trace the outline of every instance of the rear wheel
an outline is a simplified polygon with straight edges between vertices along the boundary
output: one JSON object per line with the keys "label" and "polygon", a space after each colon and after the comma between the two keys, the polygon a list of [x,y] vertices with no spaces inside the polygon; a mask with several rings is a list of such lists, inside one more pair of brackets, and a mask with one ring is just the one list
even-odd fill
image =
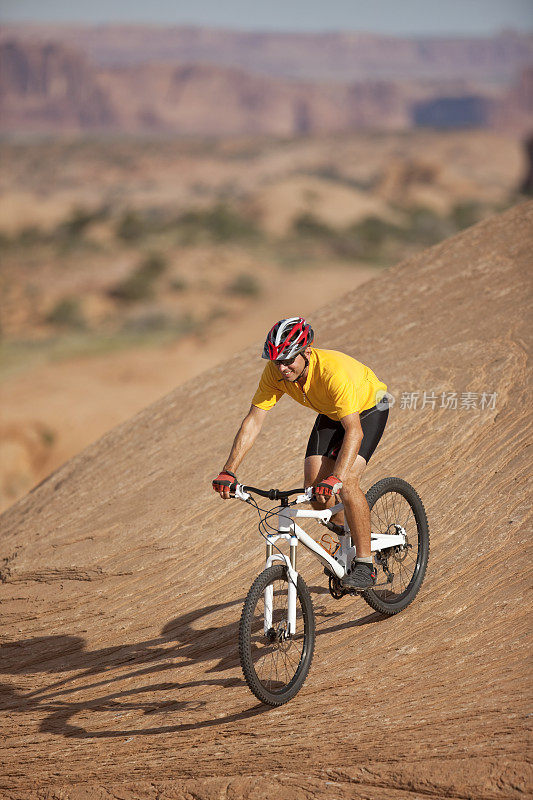
{"label": "rear wheel", "polygon": [[367,492],[366,497],[371,513],[371,529],[373,533],[393,534],[405,530],[406,540],[404,545],[389,548],[375,553],[375,561],[378,572],[377,584],[374,588],[366,590],[362,595],[366,602],[374,609],[383,614],[391,616],[406,608],[416,597],[425,576],[429,555],[429,527],[423,503],[414,488],[407,482],[399,478],[386,478],[379,481]]}
{"label": "rear wheel", "polygon": [[[282,705],[294,697],[305,681],[312,661],[315,637],[315,619],[310,593],[300,575],[297,581],[296,630],[291,634],[288,629],[288,593],[289,579],[286,567],[280,564],[272,566],[261,573],[253,583],[246,598],[241,616],[239,636],[239,650],[242,669],[249,688],[260,701],[272,706]],[[265,631],[265,590],[272,596],[272,619],[269,628]]]}

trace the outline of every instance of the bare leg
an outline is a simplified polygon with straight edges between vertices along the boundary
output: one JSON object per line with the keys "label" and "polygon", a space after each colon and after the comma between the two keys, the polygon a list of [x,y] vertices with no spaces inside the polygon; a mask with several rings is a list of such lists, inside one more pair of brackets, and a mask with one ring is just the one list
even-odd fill
{"label": "bare leg", "polygon": [[347,520],[356,550],[356,557],[363,558],[371,556],[371,533],[370,512],[366,498],[359,485],[360,479],[366,467],[366,460],[358,454],[355,460],[353,468],[343,483],[343,488],[340,493],[340,497],[343,503]]}
{"label": "bare leg", "polygon": [[[340,493],[340,498],[344,505],[347,520],[358,557],[363,558],[371,555],[371,532],[370,513],[366,498],[359,485],[362,476],[366,467],[366,462],[364,458],[358,455]],[[304,486],[315,485],[335,471],[335,461],[324,456],[314,455],[306,458],[304,464]],[[313,501],[311,506],[315,509],[320,510],[337,503],[337,498],[331,498],[326,503]],[[342,511],[333,516],[331,520],[340,525],[344,525],[344,515]]]}
{"label": "bare leg", "polygon": [[[366,461],[362,456],[357,455],[351,470],[343,481],[343,487],[340,492],[340,498],[344,506],[344,512],[355,548],[356,560],[363,559],[367,564],[358,563],[340,582],[343,587],[357,591],[364,591],[375,584],[376,572],[372,565],[371,542],[371,529],[370,512],[366,498],[360,487],[360,480],[366,467]],[[316,455],[305,458],[304,481],[306,487],[314,485],[335,472],[335,461],[326,457]],[[312,501],[313,508],[319,510],[336,503],[336,498],[329,498],[327,503]],[[335,515],[335,522],[342,524],[343,513]],[[340,537],[342,542],[348,537]]]}

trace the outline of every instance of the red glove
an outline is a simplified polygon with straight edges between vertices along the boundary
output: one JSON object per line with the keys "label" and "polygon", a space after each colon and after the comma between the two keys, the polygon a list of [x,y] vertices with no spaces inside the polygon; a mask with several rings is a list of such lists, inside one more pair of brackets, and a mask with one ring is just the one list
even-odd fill
{"label": "red glove", "polygon": [[322,496],[328,498],[336,494],[342,489],[343,483],[337,476],[331,475],[316,486],[314,492],[315,496]]}
{"label": "red glove", "polygon": [[230,494],[234,494],[237,481],[235,474],[227,470],[223,470],[212,482],[213,489],[217,492],[222,493],[226,487],[230,490]]}

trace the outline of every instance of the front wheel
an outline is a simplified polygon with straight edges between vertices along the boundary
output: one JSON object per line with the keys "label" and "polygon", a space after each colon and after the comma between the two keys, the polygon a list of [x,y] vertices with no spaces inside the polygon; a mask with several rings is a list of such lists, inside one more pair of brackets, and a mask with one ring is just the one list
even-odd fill
{"label": "front wheel", "polygon": [[406,608],[416,597],[425,576],[429,555],[429,528],[425,510],[422,501],[413,487],[403,479],[390,477],[380,480],[365,494],[371,513],[371,528],[373,532],[387,534],[396,533],[400,527],[406,533],[405,545],[389,548],[375,553],[375,561],[378,572],[377,584],[374,588],[366,590],[362,596],[371,607],[380,613],[391,616]]}
{"label": "front wheel", "polygon": [[296,631],[290,632],[288,624],[288,590],[290,578],[286,566],[279,564],[264,570],[256,579],[249,590],[241,615],[239,635],[239,650],[241,665],[247,684],[254,695],[263,703],[273,706],[280,706],[294,697],[303,685],[309,671],[313,655],[315,638],[315,619],[310,593],[303,579],[298,575],[296,598]]}

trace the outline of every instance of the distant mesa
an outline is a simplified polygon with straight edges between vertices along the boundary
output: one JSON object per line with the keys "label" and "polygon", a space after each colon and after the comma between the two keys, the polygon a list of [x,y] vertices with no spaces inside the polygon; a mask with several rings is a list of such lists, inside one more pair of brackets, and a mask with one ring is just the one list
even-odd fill
{"label": "distant mesa", "polygon": [[114,112],[105,92],[100,85],[94,69],[80,52],[66,48],[55,43],[31,44],[11,40],[0,44],[0,102],[1,130],[6,131],[26,130],[38,132],[61,130],[65,127],[76,130],[111,129],[116,123]]}
{"label": "distant mesa", "polygon": [[[71,29],[40,28],[8,26],[0,36],[0,132],[50,134],[91,131],[213,136],[251,135],[288,136],[331,134],[362,130],[408,130],[414,127],[454,128],[493,127],[522,135],[533,126],[533,69],[524,67],[525,58],[533,58],[533,37],[516,37],[506,42],[505,56],[487,39],[477,55],[486,66],[484,81],[478,81],[478,64],[459,41],[427,40],[413,51],[413,41],[382,38],[348,40],[341,34],[326,36],[254,37],[255,60],[250,57],[251,39],[227,32],[196,32],[186,47],[182,29],[154,32],[154,39],[165,45],[158,54],[152,40],[148,45],[129,29]],[[512,65],[523,70],[515,85],[489,85],[492,74],[508,75]],[[266,42],[276,41],[278,63],[284,65],[285,74],[276,73]],[[464,65],[464,74],[459,81],[446,66],[446,58]],[[327,59],[315,49],[321,42],[329,54]],[[309,59],[313,42],[315,61]],[[55,35],[56,41],[38,39]],[[440,77],[436,77],[435,64],[439,65]],[[237,51],[231,56],[230,42]],[[397,63],[396,75],[390,66]]]}
{"label": "distant mesa", "polygon": [[97,26],[25,24],[4,24],[0,37],[31,41],[54,41],[80,50],[99,68],[118,68],[152,63],[171,65],[192,63],[237,68],[274,78],[345,83],[373,80],[473,81],[509,85],[520,71],[533,63],[533,35],[509,31],[486,37],[420,37],[412,38],[355,32],[287,33],[229,30],[184,26],[102,25]]}

